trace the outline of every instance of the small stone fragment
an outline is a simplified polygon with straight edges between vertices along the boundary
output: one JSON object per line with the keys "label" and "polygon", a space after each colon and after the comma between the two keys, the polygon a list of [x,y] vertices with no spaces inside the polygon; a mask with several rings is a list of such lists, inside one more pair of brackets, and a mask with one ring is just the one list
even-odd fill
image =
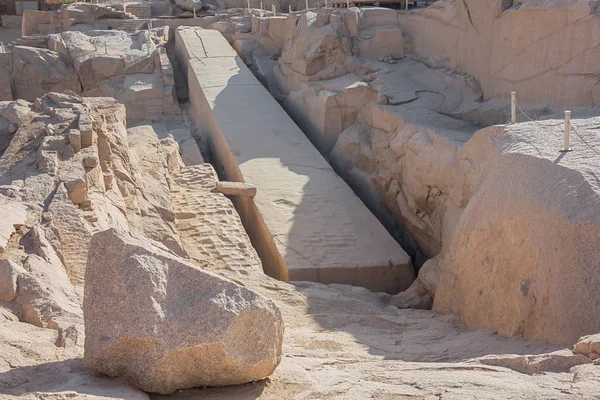
{"label": "small stone fragment", "polygon": [[257,191],[256,187],[250,184],[243,182],[220,181],[216,182],[216,190],[223,194],[228,195],[239,196],[252,197],[256,196]]}
{"label": "small stone fragment", "polygon": [[49,124],[45,127],[46,135],[49,136],[53,136],[55,133],[55,128],[53,124]]}
{"label": "small stone fragment", "polygon": [[581,354],[586,356],[593,360],[600,358],[600,333],[597,334],[589,335],[581,337],[574,347],[573,352],[577,354]]}
{"label": "small stone fragment", "polygon": [[87,200],[87,186],[85,180],[81,178],[79,178],[71,181],[65,182],[65,188],[67,189],[68,195],[70,199],[73,203],[77,205]]}
{"label": "small stone fragment", "polygon": [[83,201],[78,204],[81,208],[88,208],[92,206],[92,201],[89,199]]}
{"label": "small stone fragment", "polygon": [[4,301],[9,302],[13,301],[17,297],[18,291],[18,287],[17,282],[19,266],[12,261],[7,259],[0,259],[0,301]]}
{"label": "small stone fragment", "polygon": [[111,189],[114,181],[114,174],[110,173],[103,173],[104,184],[106,189]]}
{"label": "small stone fragment", "polygon": [[90,118],[87,113],[81,113],[79,118],[78,127],[81,134],[81,143],[82,147],[87,147],[92,145],[93,141],[92,126]]}
{"label": "small stone fragment", "polygon": [[87,168],[93,168],[97,166],[98,164],[98,157],[94,154],[92,155],[88,155],[84,157],[84,163]]}
{"label": "small stone fragment", "polygon": [[9,134],[13,135],[17,132],[18,128],[19,128],[17,124],[13,123],[12,123],[8,126],[8,130]]}
{"label": "small stone fragment", "polygon": [[82,142],[81,141],[81,134],[79,130],[75,129],[71,129],[68,134],[69,142],[71,145],[75,153],[79,152],[81,149]]}
{"label": "small stone fragment", "polygon": [[52,176],[55,176],[57,172],[59,163],[58,157],[58,153],[56,151],[52,151],[40,150],[38,153],[38,170],[41,172],[47,173]]}

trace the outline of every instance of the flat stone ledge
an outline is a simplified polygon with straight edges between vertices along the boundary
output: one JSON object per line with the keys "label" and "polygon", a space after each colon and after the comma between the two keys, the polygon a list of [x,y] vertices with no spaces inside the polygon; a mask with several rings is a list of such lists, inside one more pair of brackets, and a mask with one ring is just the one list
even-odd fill
{"label": "flat stone ledge", "polygon": [[254,197],[256,196],[257,190],[254,185],[242,182],[218,181],[216,184],[216,190],[221,193],[225,195],[237,196]]}

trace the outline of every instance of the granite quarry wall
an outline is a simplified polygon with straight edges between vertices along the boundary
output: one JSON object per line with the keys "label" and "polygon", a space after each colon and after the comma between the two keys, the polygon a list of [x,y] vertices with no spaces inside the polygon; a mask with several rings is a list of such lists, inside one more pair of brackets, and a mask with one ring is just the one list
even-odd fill
{"label": "granite quarry wall", "polygon": [[[286,39],[280,55],[233,40],[236,47],[311,140],[392,232],[398,222],[410,236],[399,239],[414,259],[413,246],[425,262],[411,290],[398,296],[409,304],[414,294],[433,298],[434,310],[457,313],[469,327],[492,328],[507,336],[517,335],[558,343],[572,343],[583,334],[598,331],[600,322],[585,315],[600,302],[589,283],[597,281],[597,237],[590,234],[598,222],[597,192],[592,165],[599,161],[593,149],[599,145],[592,129],[594,119],[578,119],[576,123],[590,147],[578,139],[578,154],[559,157],[563,127],[543,128],[533,123],[485,128],[481,126],[508,120],[506,96],[518,82],[519,103],[537,118],[549,118],[548,125],[558,125],[551,107],[594,107],[593,95],[599,75],[593,64],[597,35],[582,35],[596,27],[595,2],[524,1],[509,7],[504,1],[466,2],[446,1],[422,10],[407,13],[374,8],[294,13],[287,18]],[[558,246],[559,236],[540,238],[535,232],[549,231],[535,215],[545,214],[544,221],[564,221],[570,246]],[[262,29],[263,20],[252,26],[257,44],[270,43],[269,30]],[[525,171],[544,183],[537,186],[513,181]],[[502,204],[501,186],[512,184],[510,203]],[[515,43],[507,39],[525,27],[533,32]],[[500,74],[483,73],[496,68],[519,77],[512,83]],[[269,57],[277,60],[271,69],[261,67]],[[523,203],[537,204],[534,212],[529,206],[509,206]],[[555,195],[553,187],[560,187],[560,193],[579,195]],[[548,17],[563,21],[549,24]],[[561,282],[568,279],[572,284],[567,288]],[[392,39],[387,33],[402,31]],[[492,53],[489,46],[503,47]],[[577,269],[577,277],[566,278]],[[585,219],[584,227],[575,221]]]}
{"label": "granite quarry wall", "polygon": [[479,82],[485,100],[505,100],[514,89],[518,91],[521,104],[533,107],[570,108],[599,106],[598,65],[600,38],[600,20],[597,13],[598,3],[593,1],[566,0],[562,1],[544,0],[528,0],[508,2],[500,0],[466,0],[462,1],[441,1],[424,10],[397,15],[404,34],[410,41],[409,50],[431,66],[444,66],[473,76]]}

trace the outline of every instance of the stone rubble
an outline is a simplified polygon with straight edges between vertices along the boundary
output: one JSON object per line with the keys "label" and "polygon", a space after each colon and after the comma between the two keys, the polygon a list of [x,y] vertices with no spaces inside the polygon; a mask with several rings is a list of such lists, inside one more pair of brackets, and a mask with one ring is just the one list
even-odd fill
{"label": "stone rubble", "polygon": [[[169,37],[169,27],[163,27],[132,33],[116,30],[108,31],[91,30],[86,32],[72,31],[49,34],[47,44],[42,48],[19,45],[14,46],[9,53],[2,53],[0,57],[10,54],[10,64],[0,75],[7,74],[8,83],[14,88],[14,98],[33,101],[49,92],[62,92],[67,90],[80,95],[99,97],[113,97],[126,106],[129,124],[144,120],[162,120],[173,121],[181,119],[181,113],[175,97],[174,72],[164,47]],[[0,97],[0,99],[12,100],[13,95]],[[84,122],[82,126],[87,127],[89,123]]]}

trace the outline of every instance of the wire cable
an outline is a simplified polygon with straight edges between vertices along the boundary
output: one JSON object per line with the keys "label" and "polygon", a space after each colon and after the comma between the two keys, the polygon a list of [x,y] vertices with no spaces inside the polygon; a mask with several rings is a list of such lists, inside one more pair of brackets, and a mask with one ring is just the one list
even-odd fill
{"label": "wire cable", "polygon": [[[559,123],[553,124],[543,124],[539,122],[534,120],[522,110],[520,106],[515,102],[516,106],[523,115],[532,122],[544,127],[556,127],[565,124],[565,122],[564,121]],[[573,125],[572,123],[571,125],[571,129],[579,138],[582,142],[594,152],[598,155],[600,155],[600,152],[596,150],[593,146],[588,143],[582,135],[578,132],[577,131]]]}
{"label": "wire cable", "polygon": [[586,141],[583,137],[583,136],[578,133],[573,126],[572,124],[571,126],[571,130],[580,138],[582,142],[586,145],[593,151],[597,154],[600,155],[600,152],[599,152]]}
{"label": "wire cable", "polygon": [[525,113],[516,102],[515,104],[516,106],[522,114],[532,122],[533,122],[541,126],[548,127],[554,127],[559,126],[564,124],[564,122],[562,122],[554,124],[543,124],[539,122],[534,120]]}

